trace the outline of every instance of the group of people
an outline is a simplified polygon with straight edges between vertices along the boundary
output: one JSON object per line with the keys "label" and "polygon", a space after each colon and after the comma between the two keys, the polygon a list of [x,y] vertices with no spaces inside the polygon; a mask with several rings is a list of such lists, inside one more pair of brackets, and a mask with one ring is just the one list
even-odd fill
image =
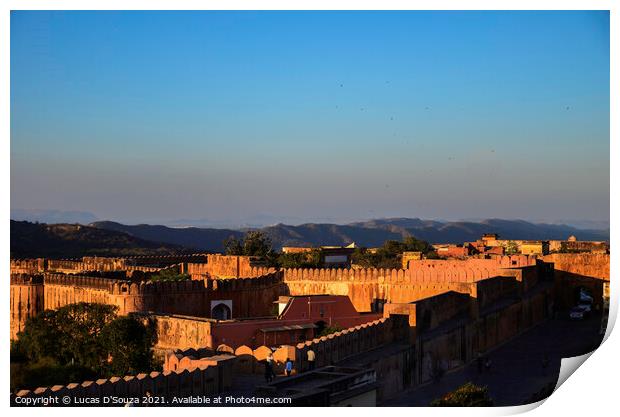
{"label": "group of people", "polygon": [[[271,382],[275,379],[276,375],[275,368],[275,363],[273,354],[271,351],[264,362],[265,370],[265,379],[267,383]],[[308,349],[307,353],[308,369],[313,371],[315,368],[315,359],[316,357],[314,351]],[[287,377],[292,375],[294,365],[291,358],[287,358],[285,362],[284,370]]]}

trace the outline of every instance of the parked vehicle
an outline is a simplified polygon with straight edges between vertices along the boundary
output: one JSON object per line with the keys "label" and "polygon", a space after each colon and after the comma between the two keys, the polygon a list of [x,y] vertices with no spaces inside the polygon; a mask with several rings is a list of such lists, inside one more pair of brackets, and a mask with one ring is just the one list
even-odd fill
{"label": "parked vehicle", "polygon": [[593,302],[594,301],[592,296],[591,296],[582,289],[580,292],[579,297],[579,303],[585,303],[592,304]]}
{"label": "parked vehicle", "polygon": [[584,310],[584,313],[588,313],[587,314],[591,313],[592,309],[592,305],[589,303],[583,302],[581,302],[576,306]]}

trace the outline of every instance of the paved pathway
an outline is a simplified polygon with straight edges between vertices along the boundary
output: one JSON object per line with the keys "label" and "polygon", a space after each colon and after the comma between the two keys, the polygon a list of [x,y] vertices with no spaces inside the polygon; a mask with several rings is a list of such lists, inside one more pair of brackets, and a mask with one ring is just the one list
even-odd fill
{"label": "paved pathway", "polygon": [[[600,344],[602,337],[598,334],[600,327],[600,315],[583,321],[570,321],[566,319],[555,319],[547,321],[493,351],[489,354],[492,364],[490,371],[479,374],[475,363],[446,374],[439,382],[433,383],[408,391],[393,399],[380,404],[386,406],[428,406],[431,401],[469,381],[489,387],[489,393],[496,406],[517,405],[527,403],[531,396],[550,383],[556,384],[559,373],[561,358],[581,355],[591,351]],[[545,353],[547,353],[550,363],[545,372],[542,365]]]}

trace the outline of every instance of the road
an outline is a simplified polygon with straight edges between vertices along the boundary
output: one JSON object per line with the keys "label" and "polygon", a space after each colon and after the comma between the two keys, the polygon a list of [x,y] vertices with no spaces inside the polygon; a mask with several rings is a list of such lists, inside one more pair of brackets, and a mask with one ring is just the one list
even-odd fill
{"label": "road", "polygon": [[[487,355],[491,360],[491,370],[479,373],[475,362],[467,366],[448,373],[439,381],[415,388],[381,404],[383,406],[428,406],[430,402],[470,381],[478,385],[488,386],[490,396],[496,406],[508,406],[529,403],[532,395],[552,383],[554,387],[558,377],[562,358],[581,355],[593,351],[600,343],[603,337],[599,335],[600,325],[600,315],[594,315],[590,318],[582,321],[571,321],[565,318],[550,319],[501,346]],[[543,369],[543,359],[546,353],[549,360],[548,368]]]}

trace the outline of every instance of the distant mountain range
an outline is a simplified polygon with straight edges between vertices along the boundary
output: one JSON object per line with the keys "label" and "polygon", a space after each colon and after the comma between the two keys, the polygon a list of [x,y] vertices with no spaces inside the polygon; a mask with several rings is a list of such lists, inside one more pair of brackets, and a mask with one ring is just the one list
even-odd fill
{"label": "distant mountain range", "polygon": [[245,232],[239,230],[207,228],[186,227],[180,228],[174,228],[158,225],[126,225],[119,223],[108,221],[97,222],[91,223],[90,226],[100,229],[123,233],[142,239],[150,241],[167,243],[197,250],[213,252],[223,252],[223,241],[230,237],[242,238]]}
{"label": "distant mountain range", "polygon": [[[175,253],[197,251],[224,252],[223,241],[230,237],[241,238],[247,230],[222,229],[189,227],[175,228],[158,225],[128,225],[107,221],[92,222],[88,225],[31,223],[11,220],[11,257],[53,257],[68,258],[92,255],[109,256],[120,256]],[[483,233],[498,233],[503,239],[528,240],[566,239],[573,234],[580,240],[609,240],[609,230],[584,230],[565,225],[547,224],[536,224],[520,220],[489,219],[478,222],[444,222],[411,218],[389,218],[341,225],[311,223],[294,226],[281,224],[257,229],[266,233],[272,240],[274,249],[278,250],[285,246],[345,245],[355,242],[358,246],[373,247],[381,246],[386,240],[401,240],[409,235],[433,243],[459,243],[478,240]]]}
{"label": "distant mountain range", "polygon": [[95,255],[102,256],[167,255],[186,251],[183,247],[171,244],[144,240],[128,234],[94,227],[72,224],[45,224],[11,220],[10,248],[11,258],[34,258],[39,257],[62,258],[72,258]]}
{"label": "distant mountain range", "polygon": [[35,222],[51,224],[67,223],[69,224],[73,223],[86,224],[99,220],[93,213],[81,211],[46,210],[30,209],[11,209],[10,214],[10,220]]}
{"label": "distant mountain range", "polygon": [[[387,240],[400,240],[407,236],[414,236],[432,243],[459,243],[478,240],[483,233],[498,233],[501,238],[533,240],[542,239],[565,239],[574,234],[579,240],[609,240],[609,230],[584,230],[565,225],[547,224],[536,224],[520,220],[489,219],[478,222],[444,222],[411,218],[391,218],[359,222],[344,225],[311,223],[294,226],[280,224],[257,229],[264,231],[272,240],[275,249],[279,249],[283,246],[292,246],[345,245],[354,242],[359,246],[372,247],[380,246]],[[229,237],[243,237],[244,230],[187,227],[185,228],[173,228],[156,225],[125,225],[114,222],[93,222],[91,226],[102,229],[125,233],[144,240],[162,242],[199,250],[219,252],[223,250],[222,242]]]}

